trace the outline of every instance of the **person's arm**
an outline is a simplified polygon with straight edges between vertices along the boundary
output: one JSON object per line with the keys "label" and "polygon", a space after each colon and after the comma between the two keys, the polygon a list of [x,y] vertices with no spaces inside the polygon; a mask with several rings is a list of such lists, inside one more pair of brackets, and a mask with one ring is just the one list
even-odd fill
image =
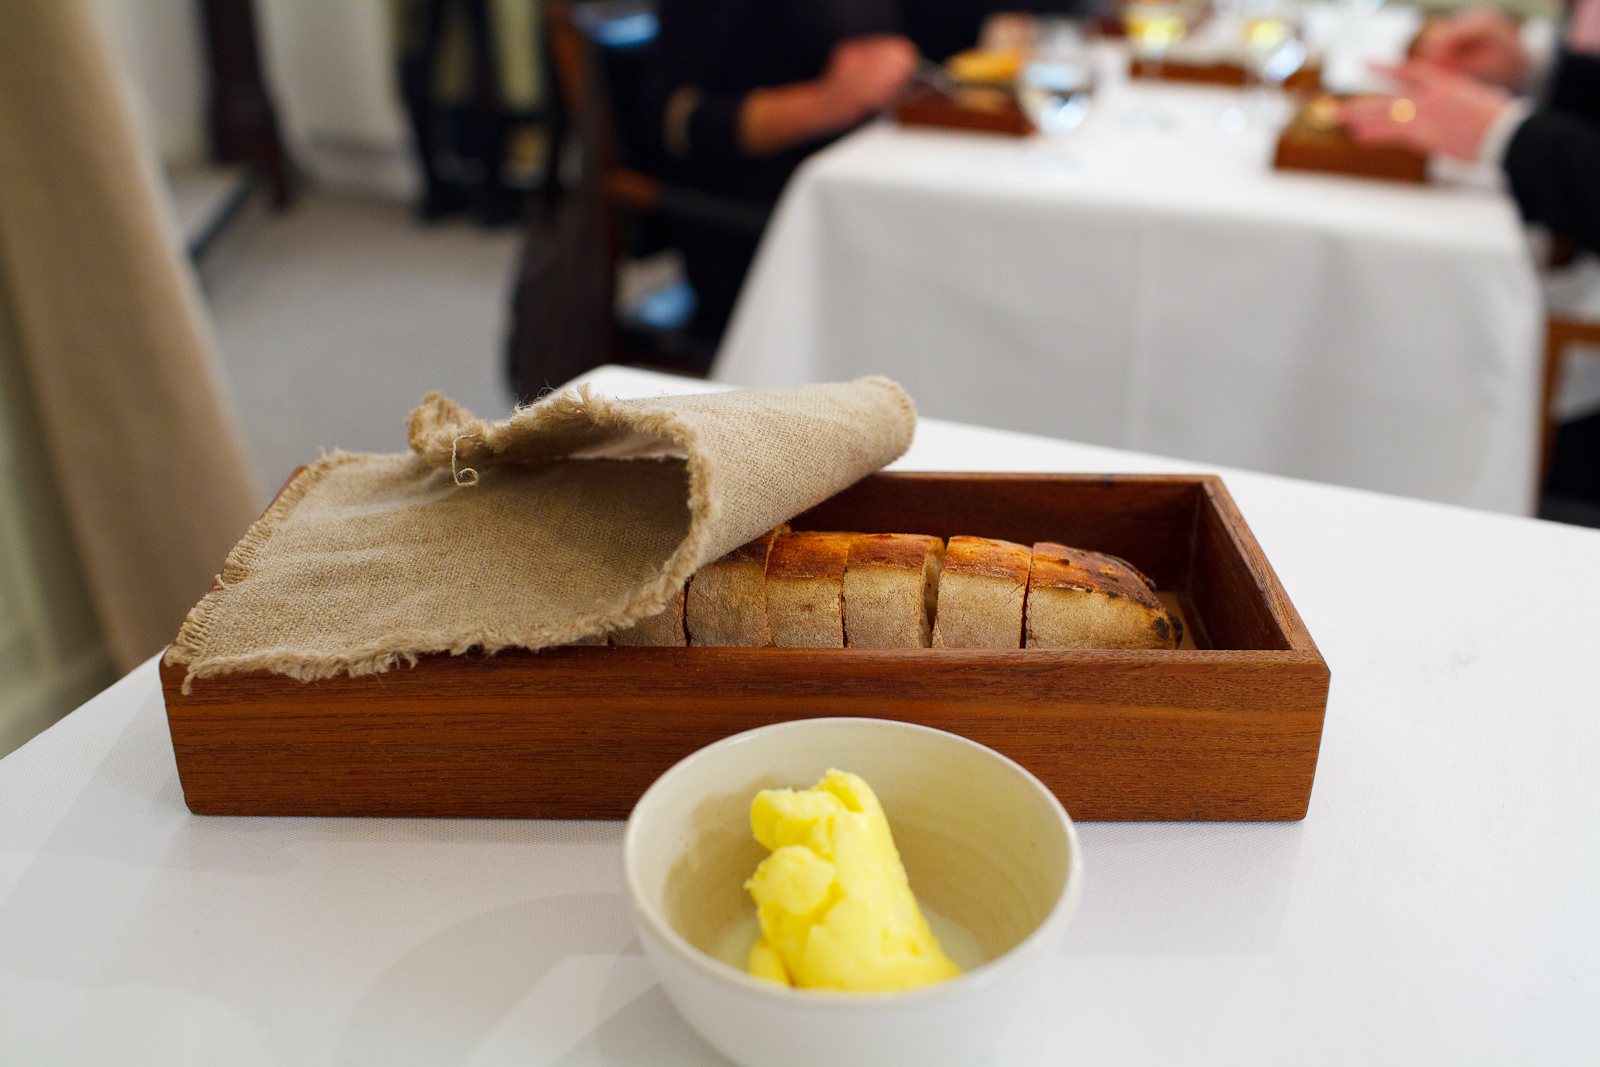
{"label": "person's arm", "polygon": [[658,10],[660,32],[654,43],[646,78],[642,127],[654,150],[667,159],[730,159],[739,155],[739,116],[744,94],[720,93],[703,88],[714,73],[725,66],[748,27],[749,0],[663,0]]}
{"label": "person's arm", "polygon": [[1426,152],[1439,152],[1464,160],[1478,159],[1486,136],[1514,103],[1507,91],[1426,61],[1413,60],[1397,67],[1374,67],[1401,85],[1401,95],[1360,97],[1347,103],[1340,108],[1340,119],[1358,143],[1400,145]]}
{"label": "person's arm", "polygon": [[1553,109],[1570,113],[1600,123],[1600,53],[1588,54],[1564,51],[1560,55],[1553,71],[1545,101]]}
{"label": "person's arm", "polygon": [[1414,51],[1416,58],[1468,76],[1485,83],[1517,92],[1525,87],[1529,77],[1531,58],[1521,39],[1519,26],[1502,12],[1486,8],[1475,8],[1427,22],[1418,37]]}
{"label": "person's arm", "polygon": [[1486,159],[1503,167],[1524,218],[1542,223],[1586,247],[1600,250],[1600,122],[1548,109],[1533,110],[1500,90],[1418,60],[1387,72],[1402,85],[1402,97],[1369,97],[1350,102],[1341,109],[1341,118],[1359,143],[1403,145],[1427,152],[1441,152],[1464,159]]}
{"label": "person's arm", "polygon": [[1513,133],[1506,151],[1504,168],[1524,218],[1545,224],[1552,232],[1570,237],[1581,246],[1600,252],[1600,124],[1572,115],[1542,109],[1531,114]]}
{"label": "person's arm", "polygon": [[886,106],[913,73],[917,60],[916,48],[903,36],[878,36],[842,41],[834,50],[827,70],[820,79],[778,87],[754,90],[745,96],[740,112],[739,145],[747,155],[762,157],[847,129]]}
{"label": "person's arm", "polygon": [[748,0],[665,0],[660,10],[660,30],[647,98],[646,123],[669,158],[710,160],[767,156],[847,129],[887,104],[916,68],[916,48],[904,37],[883,35],[845,40],[835,48],[827,68],[814,79],[734,95],[707,90],[704,84],[738,46]]}

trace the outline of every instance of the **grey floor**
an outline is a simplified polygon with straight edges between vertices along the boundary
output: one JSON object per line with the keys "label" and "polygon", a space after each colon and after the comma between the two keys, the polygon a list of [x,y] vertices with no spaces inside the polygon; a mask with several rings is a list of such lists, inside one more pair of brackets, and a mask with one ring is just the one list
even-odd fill
{"label": "grey floor", "polygon": [[502,417],[512,408],[502,371],[502,342],[518,237],[514,228],[485,231],[467,222],[420,225],[403,205],[342,199],[311,193],[284,214],[252,210],[207,257],[201,268],[222,360],[263,493],[274,493],[296,466],[315,460],[321,448],[361,451],[405,450],[404,418],[429,390],[441,390],[481,416]]}

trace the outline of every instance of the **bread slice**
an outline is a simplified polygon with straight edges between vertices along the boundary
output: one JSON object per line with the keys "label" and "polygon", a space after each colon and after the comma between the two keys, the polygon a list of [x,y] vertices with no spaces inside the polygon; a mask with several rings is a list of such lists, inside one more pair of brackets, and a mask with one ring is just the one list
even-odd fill
{"label": "bread slice", "polygon": [[843,605],[843,584],[851,543],[858,535],[852,533],[797,532],[778,537],[773,543],[766,570],[767,613],[774,645],[782,647],[844,648]]}
{"label": "bread slice", "polygon": [[1032,553],[1027,547],[1013,542],[957,535],[949,540],[940,577],[932,642],[933,647],[964,648],[1022,648],[1023,615]]}
{"label": "bread slice", "polygon": [[610,632],[611,644],[618,646],[630,646],[681,647],[687,644],[685,629],[685,592],[681,588],[676,591],[664,610],[653,616],[641,620],[626,630]]}
{"label": "bread slice", "polygon": [[1182,641],[1182,627],[1158,599],[1148,579],[1132,565],[1117,557],[1046,542],[1035,545],[1026,608],[1026,648],[1173,649]]}
{"label": "bread slice", "polygon": [[846,647],[874,648],[906,648],[929,647],[945,545],[940,538],[924,535],[874,534],[860,536],[851,542],[842,588],[845,641]]}
{"label": "bread slice", "polygon": [[686,595],[685,624],[689,645],[712,647],[762,647],[772,644],[766,597],[765,578],[769,554],[775,538],[789,531],[784,524],[701,568],[691,579]]}

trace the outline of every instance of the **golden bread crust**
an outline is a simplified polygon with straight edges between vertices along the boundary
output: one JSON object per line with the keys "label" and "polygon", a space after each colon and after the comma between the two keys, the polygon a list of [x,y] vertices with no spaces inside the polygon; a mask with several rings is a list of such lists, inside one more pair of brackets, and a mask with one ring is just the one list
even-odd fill
{"label": "golden bread crust", "polygon": [[776,539],[768,558],[766,577],[767,610],[773,643],[781,647],[844,648],[843,585],[851,543],[857,535],[851,533],[796,531]]}
{"label": "golden bread crust", "polygon": [[768,558],[766,570],[768,581],[812,578],[841,581],[847,565],[851,544],[858,535],[852,533],[799,531],[775,538]]}
{"label": "golden bread crust", "polygon": [[1056,543],[1044,542],[1034,545],[1030,588],[1077,589],[1105,594],[1112,597],[1127,597],[1146,607],[1165,611],[1148,579],[1129,563],[1113,555],[1078,549]]}
{"label": "golden bread crust", "polygon": [[928,552],[945,553],[942,539],[928,535],[906,534],[869,534],[859,536],[851,543],[847,565],[849,569],[875,567],[922,572]]}
{"label": "golden bread crust", "polygon": [[965,576],[1010,579],[1027,583],[1032,553],[1027,546],[1001,540],[967,536],[950,537],[945,553],[944,572]]}

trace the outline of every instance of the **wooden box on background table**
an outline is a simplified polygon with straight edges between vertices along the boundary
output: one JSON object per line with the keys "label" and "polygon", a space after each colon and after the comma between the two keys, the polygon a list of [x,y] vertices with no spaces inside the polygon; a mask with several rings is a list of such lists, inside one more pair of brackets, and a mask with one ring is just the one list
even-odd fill
{"label": "wooden box on background table", "polygon": [[1298,170],[1382,179],[1412,183],[1424,183],[1429,179],[1426,154],[1404,147],[1357,144],[1345,129],[1337,124],[1338,98],[1323,94],[1302,102],[1292,120],[1281,133],[1275,150],[1274,167],[1281,170]]}
{"label": "wooden box on background table", "polygon": [[904,473],[873,475],[792,521],[793,528],[988,536],[1029,544],[1049,540],[1125,556],[1181,608],[1194,648],[1168,651],[761,649],[576,647],[467,656],[433,655],[383,674],[303,683],[277,674],[250,673],[195,680],[190,695],[182,694],[183,666],[161,668],[170,728],[186,801],[197,814],[623,819],[649,783],[676,761],[714,740],[767,723],[820,716],[865,716],[917,722],[962,734],[1018,760],[1054,790],[1075,818],[1086,820],[1289,820],[1304,817],[1313,785],[1330,671],[1220,480],[1211,476],[1175,476]]}
{"label": "wooden box on background table", "polygon": [[1022,109],[1013,90],[992,86],[962,86],[949,93],[925,86],[914,89],[894,109],[894,118],[902,125],[984,132],[1020,137],[1031,135],[1035,128]]}
{"label": "wooden box on background table", "polygon": [[[1130,63],[1130,76],[1140,79],[1235,87],[1243,87],[1251,84],[1251,75],[1241,62],[1186,62],[1169,58],[1160,62],[1136,57]],[[1291,74],[1283,83],[1283,88],[1291,92],[1314,92],[1321,87],[1322,71],[1320,65],[1305,66]]]}

